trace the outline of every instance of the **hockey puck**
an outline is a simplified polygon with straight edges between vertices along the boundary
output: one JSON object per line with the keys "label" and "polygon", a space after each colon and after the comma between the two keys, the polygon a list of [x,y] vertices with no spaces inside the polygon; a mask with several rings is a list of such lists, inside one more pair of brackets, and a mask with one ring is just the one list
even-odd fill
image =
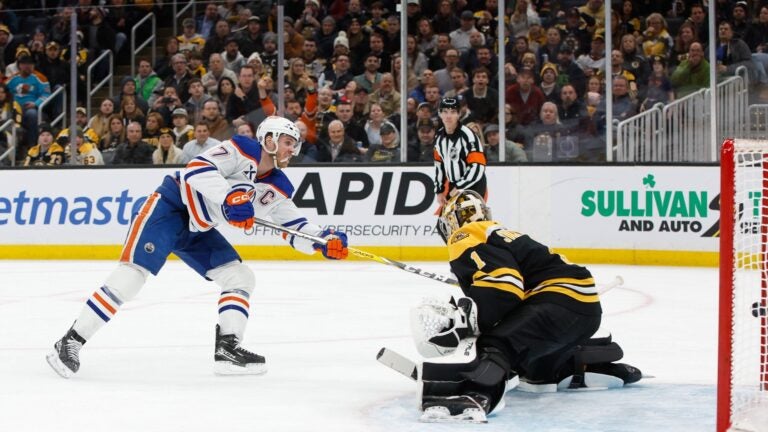
{"label": "hockey puck", "polygon": [[765,306],[759,306],[759,302],[754,302],[752,305],[752,315],[755,317],[763,317],[767,315],[768,315],[768,308]]}

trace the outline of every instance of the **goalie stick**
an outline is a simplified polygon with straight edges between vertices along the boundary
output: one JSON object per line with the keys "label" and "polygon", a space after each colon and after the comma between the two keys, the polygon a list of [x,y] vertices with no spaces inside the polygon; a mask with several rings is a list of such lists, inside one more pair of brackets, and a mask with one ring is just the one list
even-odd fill
{"label": "goalie stick", "polygon": [[[383,264],[395,267],[407,272],[415,274],[434,280],[448,284],[458,286],[458,281],[450,277],[443,275],[426,271],[422,269],[365,251],[351,247],[348,247],[349,252],[358,257],[368,259]],[[285,227],[275,223],[261,219],[254,218],[254,223],[264,226],[301,238],[324,245],[328,242],[323,238]],[[246,231],[246,235],[251,235]]]}
{"label": "goalie stick", "polygon": [[378,362],[391,369],[414,381],[418,381],[419,375],[418,364],[393,350],[386,347],[382,347],[376,357]]}

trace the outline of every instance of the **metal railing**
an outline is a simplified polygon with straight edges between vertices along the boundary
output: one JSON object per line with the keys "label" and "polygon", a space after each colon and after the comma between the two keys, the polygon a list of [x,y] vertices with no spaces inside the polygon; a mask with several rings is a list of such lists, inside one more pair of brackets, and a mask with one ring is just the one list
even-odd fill
{"label": "metal railing", "polygon": [[61,97],[60,113],[48,123],[53,127],[57,127],[59,124],[66,125],[67,113],[67,97],[66,86],[60,86],[47,98],[42,102],[38,108],[38,124],[42,123],[44,114],[43,110],[46,106],[50,105],[55,101],[57,97]]}
{"label": "metal railing", "polygon": [[718,153],[713,147],[727,137],[744,136],[750,129],[750,117],[748,113],[748,77],[746,68],[741,67],[736,70],[736,74],[717,84],[717,136],[715,140],[711,140],[710,123],[712,116],[710,110],[711,89],[705,88],[665,105],[657,104],[646,111],[623,121],[618,124],[616,146],[616,162],[716,162]]}
{"label": "metal railing", "polygon": [[172,6],[173,16],[173,33],[172,37],[175,37],[179,35],[178,28],[178,21],[180,17],[184,15],[187,10],[191,8],[191,16],[193,19],[196,14],[196,1],[191,1],[187,3],[184,7],[178,10],[177,1],[173,0]]}
{"label": "metal railing", "polygon": [[[86,109],[87,117],[90,118],[91,112],[92,99],[96,92],[107,83],[109,84],[109,97],[113,97],[113,86],[114,64],[113,55],[112,51],[105,50],[87,69],[87,96]],[[108,63],[109,72],[94,88],[92,81],[93,70],[106,59]]]}
{"label": "metal railing", "polygon": [[[0,162],[6,158],[10,158],[10,165],[15,167],[16,158],[17,136],[17,128],[13,119],[8,119],[0,128],[0,133],[3,133],[7,135],[8,149],[4,153],[0,154]],[[6,132],[10,128],[10,133]]]}
{"label": "metal railing", "polygon": [[[139,51],[151,43],[151,64],[154,68],[156,57],[156,17],[154,13],[149,13],[132,27],[131,32],[131,56],[130,60],[131,64],[131,77],[136,76],[136,57]],[[140,26],[141,26],[148,21],[151,23],[151,33],[149,37],[136,48],[136,33]]]}

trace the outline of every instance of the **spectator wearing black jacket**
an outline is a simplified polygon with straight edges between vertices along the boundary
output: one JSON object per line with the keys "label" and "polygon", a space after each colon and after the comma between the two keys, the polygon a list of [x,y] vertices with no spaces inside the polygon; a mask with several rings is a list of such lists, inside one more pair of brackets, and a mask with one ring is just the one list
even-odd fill
{"label": "spectator wearing black jacket", "polygon": [[136,122],[132,122],[127,126],[126,141],[117,147],[114,158],[111,163],[114,165],[152,165],[152,155],[155,148],[142,140],[142,128],[140,124]]}
{"label": "spectator wearing black jacket", "polygon": [[[239,82],[234,93],[229,97],[226,109],[226,119],[231,122],[261,108],[261,92],[257,85],[255,75],[255,71],[253,67],[249,65],[244,65],[241,69],[238,78]],[[264,97],[267,96],[265,90]]]}

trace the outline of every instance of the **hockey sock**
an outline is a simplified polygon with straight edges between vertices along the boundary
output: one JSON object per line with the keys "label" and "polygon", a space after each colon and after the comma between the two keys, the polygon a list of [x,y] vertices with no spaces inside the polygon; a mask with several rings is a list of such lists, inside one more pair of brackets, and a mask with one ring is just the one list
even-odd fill
{"label": "hockey sock", "polygon": [[133,298],[142,287],[146,279],[146,271],[131,265],[121,264],[110,275],[104,285],[91,294],[73,326],[74,330],[87,341],[102,327],[113,318],[123,303]]}
{"label": "hockey sock", "polygon": [[232,262],[216,268],[209,271],[206,276],[216,282],[222,289],[218,304],[220,331],[222,335],[234,334],[241,341],[243,337],[249,316],[249,298],[255,284],[255,279],[251,270],[245,265],[239,262]]}
{"label": "hockey sock", "polygon": [[249,297],[247,292],[236,289],[234,290],[222,291],[218,304],[220,331],[222,335],[235,334],[238,339],[242,339],[249,316]]}

